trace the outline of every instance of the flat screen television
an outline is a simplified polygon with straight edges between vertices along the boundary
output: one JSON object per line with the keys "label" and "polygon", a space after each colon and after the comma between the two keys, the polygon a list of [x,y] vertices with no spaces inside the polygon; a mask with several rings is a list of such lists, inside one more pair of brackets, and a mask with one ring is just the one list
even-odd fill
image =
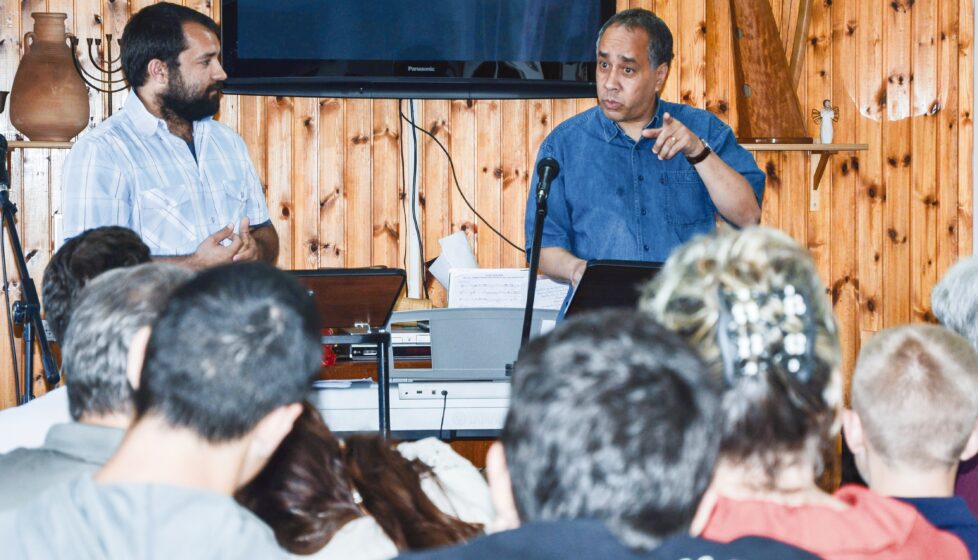
{"label": "flat screen television", "polygon": [[222,60],[228,76],[225,89],[229,93],[271,95],[395,98],[498,98],[594,97],[595,41],[600,26],[615,12],[616,0],[222,0]]}

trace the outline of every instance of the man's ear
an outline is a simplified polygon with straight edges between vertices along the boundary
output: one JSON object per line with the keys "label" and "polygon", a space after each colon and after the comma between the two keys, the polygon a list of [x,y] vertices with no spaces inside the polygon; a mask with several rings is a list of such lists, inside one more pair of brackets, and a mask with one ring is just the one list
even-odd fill
{"label": "man's ear", "polygon": [[866,443],[861,419],[857,413],[851,409],[847,408],[842,410],[843,424],[843,432],[847,445],[854,455],[857,455],[865,449]]}
{"label": "man's ear", "polygon": [[491,532],[503,531],[519,527],[520,523],[512,488],[511,479],[506,460],[504,448],[500,442],[496,441],[492,444],[487,453],[486,462],[486,469],[491,498],[496,515]]}
{"label": "man's ear", "polygon": [[301,403],[292,403],[275,409],[262,418],[249,434],[247,446],[239,474],[239,478],[236,482],[236,488],[242,487],[258,474],[265,465],[284,439],[292,430],[296,420],[301,413],[303,408]]}
{"label": "man's ear", "polygon": [[655,70],[655,74],[656,86],[655,88],[656,92],[661,92],[662,89],[668,77],[670,69],[670,63],[661,63]]}
{"label": "man's ear", "polygon": [[144,364],[147,347],[151,332],[151,327],[145,326],[137,331],[131,338],[127,359],[126,374],[129,382],[133,389],[138,389],[141,379],[142,368]]}
{"label": "man's ear", "polygon": [[152,59],[147,66],[147,81],[156,83],[162,85],[166,85],[169,80],[169,68],[167,64],[160,59]]}
{"label": "man's ear", "polygon": [[959,457],[961,461],[965,461],[975,456],[978,452],[978,422],[977,420],[963,450]]}

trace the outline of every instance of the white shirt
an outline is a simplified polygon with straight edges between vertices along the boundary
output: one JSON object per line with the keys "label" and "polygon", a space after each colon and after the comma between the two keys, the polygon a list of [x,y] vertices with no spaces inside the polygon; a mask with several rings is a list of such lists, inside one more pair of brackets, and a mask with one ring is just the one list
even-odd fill
{"label": "white shirt", "polygon": [[252,226],[264,225],[269,218],[263,189],[243,141],[237,133],[209,117],[192,123],[196,159],[185,141],[169,132],[166,123],[149,112],[135,93],[130,93],[122,110],[77,140],[66,159],[62,175],[63,236],[68,239],[94,227],[113,225],[128,227],[138,233],[154,255],[191,255],[203,239],[225,226],[238,224],[247,215]]}

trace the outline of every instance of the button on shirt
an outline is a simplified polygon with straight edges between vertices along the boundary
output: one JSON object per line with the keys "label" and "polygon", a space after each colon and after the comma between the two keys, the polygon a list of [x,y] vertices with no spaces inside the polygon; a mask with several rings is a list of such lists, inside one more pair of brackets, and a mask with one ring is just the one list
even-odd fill
{"label": "button on shirt", "polygon": [[79,139],[72,148],[64,164],[62,194],[64,237],[70,238],[90,228],[112,225],[128,227],[139,233],[154,255],[191,255],[206,237],[227,225],[237,225],[246,215],[253,227],[267,223],[269,218],[263,190],[243,140],[232,130],[209,117],[192,123],[196,158],[184,140],[170,133],[164,121],[152,115],[134,93],[130,93],[122,110]]}
{"label": "button on shirt", "polygon": [[[599,107],[594,107],[566,121],[553,130],[540,147],[538,158],[551,157],[559,162],[561,170],[551,186],[541,247],[560,247],[585,260],[600,259],[664,261],[673,249],[697,234],[714,231],[717,210],[700,176],[681,154],[662,162],[651,150],[655,140],[644,138],[636,142],[605,116]],[[681,122],[696,135],[706,139],[715,153],[749,182],[760,205],[766,178],[750,154],[738,144],[730,127],[708,112],[683,105],[658,100],[656,115],[646,128],[660,127],[665,111]],[[528,252],[534,224],[536,205],[534,187],[530,193],[525,219],[525,226]]]}

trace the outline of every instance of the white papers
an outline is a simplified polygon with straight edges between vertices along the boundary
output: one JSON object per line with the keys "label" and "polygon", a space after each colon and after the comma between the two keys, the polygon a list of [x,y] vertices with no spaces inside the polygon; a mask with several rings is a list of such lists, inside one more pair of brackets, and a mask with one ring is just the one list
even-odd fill
{"label": "white papers", "polygon": [[470,269],[479,267],[464,232],[460,231],[440,239],[441,254],[428,269],[447,290],[450,286],[450,273],[452,269],[459,268]]}
{"label": "white papers", "polygon": [[[450,270],[450,283],[448,308],[457,308],[490,307],[497,308],[523,308],[526,303],[528,276],[527,269],[487,269],[472,268]],[[536,285],[534,308],[559,310],[570,286],[539,276]]]}

